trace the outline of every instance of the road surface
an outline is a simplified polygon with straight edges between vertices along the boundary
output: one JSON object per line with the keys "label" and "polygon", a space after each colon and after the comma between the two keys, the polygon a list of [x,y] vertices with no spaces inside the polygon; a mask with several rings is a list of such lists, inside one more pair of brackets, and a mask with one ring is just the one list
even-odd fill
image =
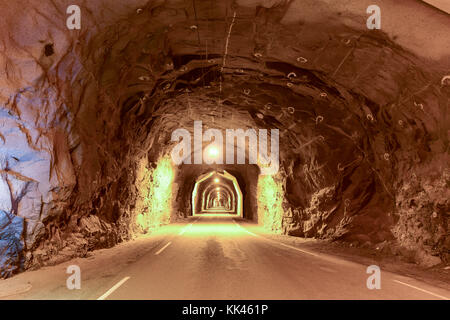
{"label": "road surface", "polygon": [[279,242],[271,240],[251,232],[230,216],[216,215],[212,216],[193,217],[188,223],[162,235],[156,244],[138,259],[132,261],[115,274],[106,277],[96,276],[94,271],[90,271],[89,281],[85,282],[82,290],[69,290],[61,283],[53,289],[35,288],[29,293],[12,298],[37,299],[186,299],[389,299],[445,299],[450,297],[449,291],[408,278],[381,270],[381,288],[369,290],[367,286],[368,273],[367,266],[330,256],[307,251]]}

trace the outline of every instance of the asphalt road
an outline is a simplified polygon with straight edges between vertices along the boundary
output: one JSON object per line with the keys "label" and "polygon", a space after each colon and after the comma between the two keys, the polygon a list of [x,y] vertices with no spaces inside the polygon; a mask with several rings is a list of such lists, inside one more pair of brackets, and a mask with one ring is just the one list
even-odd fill
{"label": "asphalt road", "polygon": [[450,292],[422,284],[418,286],[407,282],[399,276],[381,271],[381,289],[368,289],[366,283],[369,276],[366,266],[329,256],[319,255],[264,238],[248,231],[230,217],[200,217],[192,224],[188,225],[157,248],[123,271],[121,280],[100,298],[105,299],[439,299],[450,297]]}
{"label": "asphalt road", "polygon": [[[63,264],[24,273],[0,283],[0,294],[4,288],[23,292],[5,298],[10,299],[190,299],[377,299],[450,299],[450,292],[411,278],[381,270],[380,279],[381,289],[368,289],[367,280],[372,274],[367,273],[368,266],[349,261],[333,256],[306,251],[251,232],[247,225],[227,215],[212,215],[192,218],[188,223],[165,226],[143,241],[100,251],[90,258],[73,260]],[[68,290],[66,269],[68,265],[79,263],[82,267],[82,285],[80,290]]]}

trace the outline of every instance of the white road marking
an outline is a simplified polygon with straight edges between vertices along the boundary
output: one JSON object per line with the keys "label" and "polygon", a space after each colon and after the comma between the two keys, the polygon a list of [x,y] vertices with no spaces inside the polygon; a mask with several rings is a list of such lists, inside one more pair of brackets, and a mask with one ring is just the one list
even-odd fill
{"label": "white road marking", "polygon": [[186,231],[190,229],[191,226],[192,228],[192,223],[182,229],[179,234],[179,235],[183,235]]}
{"label": "white road marking", "polygon": [[116,284],[104,294],[96,300],[104,300],[110,295],[124,283],[128,280],[130,279],[130,277],[126,277],[124,278]]}
{"label": "white road marking", "polygon": [[158,255],[163,251],[170,245],[171,245],[172,242],[171,241],[169,242],[163,247],[154,254],[157,255]]}
{"label": "white road marking", "polygon": [[194,223],[195,223],[201,218],[198,218],[196,219],[191,223],[185,227],[180,231],[179,235],[182,235],[192,227]]}
{"label": "white road marking", "polygon": [[281,242],[266,238],[258,235],[249,231],[245,228],[243,227],[239,224],[233,219],[234,223],[242,229],[253,236],[258,237],[273,243],[286,247],[290,248],[303,253],[311,255],[316,257],[320,257],[319,255],[312,253],[308,251],[303,250],[293,246],[285,244]]}
{"label": "white road marking", "polygon": [[[245,228],[238,224],[233,218],[233,222],[243,230],[253,236],[261,238],[270,242],[274,243],[293,249],[301,252],[307,254],[317,257],[320,257],[320,255],[315,254],[298,248],[293,246],[288,245],[281,242],[275,241],[274,240],[263,237],[249,231]],[[401,284],[415,289],[434,296],[444,300],[450,300],[448,297],[442,296],[421,288],[402,282],[398,280],[393,280],[396,282]]]}
{"label": "white road marking", "polygon": [[253,236],[255,237],[259,237],[257,235],[252,232],[249,231],[240,225],[233,219],[233,222],[241,229],[247,233],[248,233]]}
{"label": "white road marking", "polygon": [[423,292],[434,296],[440,298],[444,300],[450,300],[450,299],[444,296],[439,295],[421,288],[405,283],[398,280],[393,280],[393,281],[401,284],[415,289]]}
{"label": "white road marking", "polygon": [[312,253],[308,251],[303,250],[293,246],[285,244],[281,242],[275,241],[270,239],[266,239],[272,242],[276,243],[282,246],[290,248],[303,253],[311,255],[315,257],[319,257],[319,255]]}
{"label": "white road marking", "polygon": [[[129,277],[125,277],[110,289],[107,292],[97,299],[98,300],[104,300],[110,295],[125,282],[131,278]],[[172,242],[168,242],[167,244],[155,253],[155,255],[158,255],[166,249]],[[193,223],[190,224],[184,228],[182,230],[179,234],[181,235],[191,227]]]}

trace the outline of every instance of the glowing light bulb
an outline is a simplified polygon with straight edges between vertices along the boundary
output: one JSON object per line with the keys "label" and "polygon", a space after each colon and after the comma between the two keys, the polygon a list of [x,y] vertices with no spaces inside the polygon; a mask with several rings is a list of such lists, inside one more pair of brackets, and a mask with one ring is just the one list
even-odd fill
{"label": "glowing light bulb", "polygon": [[215,183],[218,183],[219,181],[218,177],[217,179],[216,177],[214,180]]}
{"label": "glowing light bulb", "polygon": [[217,187],[216,190],[219,191],[220,189],[220,187]]}
{"label": "glowing light bulb", "polygon": [[214,158],[218,156],[219,155],[219,151],[217,147],[211,147],[208,149],[208,153],[210,157]]}

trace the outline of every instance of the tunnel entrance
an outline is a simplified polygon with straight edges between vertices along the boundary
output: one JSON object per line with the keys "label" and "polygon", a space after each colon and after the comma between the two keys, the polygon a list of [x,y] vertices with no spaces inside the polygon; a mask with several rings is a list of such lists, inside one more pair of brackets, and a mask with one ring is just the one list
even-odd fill
{"label": "tunnel entrance", "polygon": [[243,194],[236,178],[225,170],[222,172],[212,171],[203,175],[199,176],[195,183],[192,193],[192,216],[209,214],[224,213],[235,215],[239,217],[243,217]]}
{"label": "tunnel entrance", "polygon": [[[233,214],[258,223],[257,202],[258,181],[260,176],[260,171],[258,165],[251,165],[247,164],[243,165],[218,165],[216,164],[208,165],[183,164],[175,168],[173,199],[173,206],[172,211],[179,216],[185,217],[194,216],[198,214],[211,214],[219,208],[214,208],[214,199],[217,198],[217,191],[219,192],[222,204],[225,208],[218,209],[226,214]],[[238,194],[242,196],[240,200]],[[234,182],[237,186],[235,189]],[[214,181],[218,178],[218,182]]]}

